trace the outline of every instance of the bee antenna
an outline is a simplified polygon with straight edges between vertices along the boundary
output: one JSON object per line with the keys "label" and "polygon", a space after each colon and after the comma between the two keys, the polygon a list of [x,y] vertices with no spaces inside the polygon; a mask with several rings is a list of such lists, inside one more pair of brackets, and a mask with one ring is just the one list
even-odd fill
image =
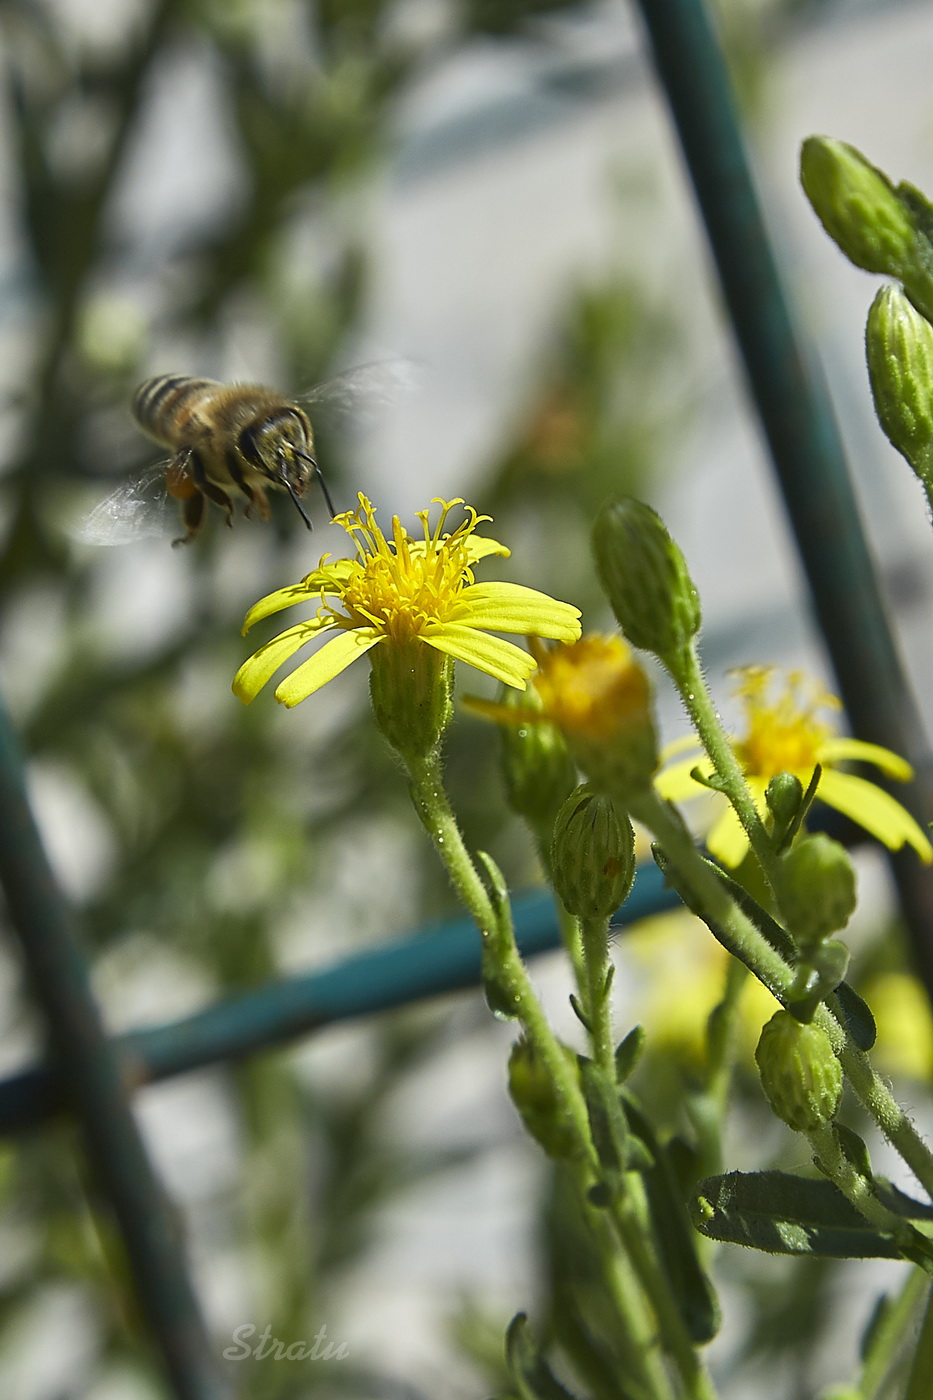
{"label": "bee antenna", "polygon": [[311,456],[294,448],[296,454],[311,465],[325,500],[332,519],[337,513],[335,509],[323,475],[317,461]]}
{"label": "bee antenna", "polygon": [[290,496],[298,511],[305,523],[309,531],[313,530],[313,523],[305,511],[299,498],[292,484],[283,472],[283,481]]}

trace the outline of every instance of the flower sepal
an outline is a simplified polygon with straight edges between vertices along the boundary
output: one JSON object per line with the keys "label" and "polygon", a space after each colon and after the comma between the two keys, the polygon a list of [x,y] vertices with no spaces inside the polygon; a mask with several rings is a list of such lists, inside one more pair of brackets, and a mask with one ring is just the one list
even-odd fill
{"label": "flower sepal", "polygon": [[453,659],[413,638],[405,643],[375,647],[371,654],[370,691],[374,718],[377,726],[392,748],[407,760],[422,761],[436,752],[452,717]]}

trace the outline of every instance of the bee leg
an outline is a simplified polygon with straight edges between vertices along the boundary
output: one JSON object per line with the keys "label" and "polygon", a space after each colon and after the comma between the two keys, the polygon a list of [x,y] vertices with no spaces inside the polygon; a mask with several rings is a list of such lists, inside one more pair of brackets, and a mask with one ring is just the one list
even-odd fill
{"label": "bee leg", "polygon": [[233,503],[230,497],[220,486],[208,479],[200,455],[192,450],[190,462],[190,470],[199,489],[204,495],[225,510],[227,527],[232,527],[233,509]]}
{"label": "bee leg", "polygon": [[270,515],[270,508],[267,495],[262,486],[246,487],[250,499],[250,503],[245,514],[250,515],[254,507],[260,519],[267,520]]}
{"label": "bee leg", "polygon": [[183,521],[187,534],[172,541],[173,547],[189,543],[196,537],[203,523],[205,497],[199,489],[183,500]]}

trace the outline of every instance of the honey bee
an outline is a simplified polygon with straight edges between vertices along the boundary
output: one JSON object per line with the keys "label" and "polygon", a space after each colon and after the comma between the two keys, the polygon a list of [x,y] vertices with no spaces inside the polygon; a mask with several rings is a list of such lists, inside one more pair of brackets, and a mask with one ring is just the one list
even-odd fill
{"label": "honey bee", "polygon": [[180,502],[186,534],[176,544],[189,542],[200,532],[205,516],[205,502],[212,501],[225,511],[228,525],[232,523],[235,501],[243,501],[246,513],[269,517],[268,488],[286,490],[309,529],[311,524],[300,499],[316,478],[332,517],[335,511],[313,452],[314,440],[310,421],[304,410],[274,389],[252,384],[233,385],[180,375],[164,375],[146,380],[135,392],[131,405],[134,418],[146,434],[173,453],[164,475],[167,493]]}
{"label": "honey bee", "polygon": [[[274,388],[253,384],[226,384],[213,380],[170,374],[145,380],[137,389],[130,404],[134,418],[144,432],[172,454],[170,458],[127,480],[93,509],[75,533],[85,542],[95,544],[124,544],[144,534],[162,534],[167,496],[180,504],[185,534],[172,542],[176,545],[192,542],[204,524],[207,500],[223,509],[230,526],[236,503],[242,504],[245,514],[269,518],[269,488],[287,491],[308,528],[313,527],[300,499],[316,479],[332,517],[336,511],[314,455],[314,434],[306,411]],[[331,382],[346,395],[355,388],[356,371]],[[329,385],[314,393],[335,392]]]}

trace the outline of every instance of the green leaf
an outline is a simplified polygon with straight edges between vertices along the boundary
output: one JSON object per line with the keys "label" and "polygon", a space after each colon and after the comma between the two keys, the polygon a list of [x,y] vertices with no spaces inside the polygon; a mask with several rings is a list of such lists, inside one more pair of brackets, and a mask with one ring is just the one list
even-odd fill
{"label": "green leaf", "polygon": [[645,1041],[645,1031],[641,1025],[636,1025],[623,1039],[617,1047],[615,1053],[615,1061],[617,1081],[621,1084],[631,1076],[643,1052]]}
{"label": "green leaf", "polygon": [[[707,862],[716,872],[737,904],[775,951],[791,964],[797,962],[797,953],[793,941],[783,927],[735,880],[712,862]],[[860,1050],[867,1051],[874,1045],[877,1032],[873,1015],[864,1000],[846,983],[842,981],[828,1000],[828,1005]],[[698,906],[688,890],[679,883],[677,876],[663,852],[653,847],[654,857],[665,876],[689,909],[703,921],[721,944],[755,973],[755,969],[742,955],[741,949],[734,945],[727,933]],[[764,983],[779,1001],[783,999],[777,987]]]}
{"label": "green leaf", "polygon": [[629,1130],[615,1084],[608,1084],[598,1066],[588,1059],[580,1059],[580,1067],[582,1084],[594,1146],[602,1168],[612,1177],[626,1169],[629,1155],[628,1148]]}
{"label": "green leaf", "polygon": [[857,1047],[863,1051],[869,1051],[874,1045],[877,1034],[877,1029],[873,1014],[864,1000],[847,982],[841,982],[835,992],[835,1007],[831,997],[829,1001],[830,1008],[841,1022]]}
{"label": "green leaf", "polygon": [[651,1124],[633,1097],[626,1091],[625,1104],[632,1132],[645,1144],[653,1164],[642,1172],[660,1257],[685,1324],[693,1341],[701,1346],[716,1336],[721,1320],[721,1313],[716,1294],[699,1261],[696,1238],[667,1148],[659,1142]]}
{"label": "green leaf", "polygon": [[[708,1237],[777,1254],[806,1254],[837,1258],[904,1257],[891,1236],[870,1225],[830,1181],[800,1177],[777,1171],[734,1173],[708,1178],[698,1184],[692,1209],[693,1221],[699,1231]],[[909,1220],[933,1220],[933,1206],[913,1200],[888,1182],[875,1182],[877,1197],[893,1212]]]}
{"label": "green leaf", "polygon": [[541,1355],[528,1330],[527,1317],[523,1312],[514,1317],[507,1330],[505,1345],[507,1363],[511,1378],[516,1387],[516,1400],[574,1400],[573,1395],[557,1380]]}

